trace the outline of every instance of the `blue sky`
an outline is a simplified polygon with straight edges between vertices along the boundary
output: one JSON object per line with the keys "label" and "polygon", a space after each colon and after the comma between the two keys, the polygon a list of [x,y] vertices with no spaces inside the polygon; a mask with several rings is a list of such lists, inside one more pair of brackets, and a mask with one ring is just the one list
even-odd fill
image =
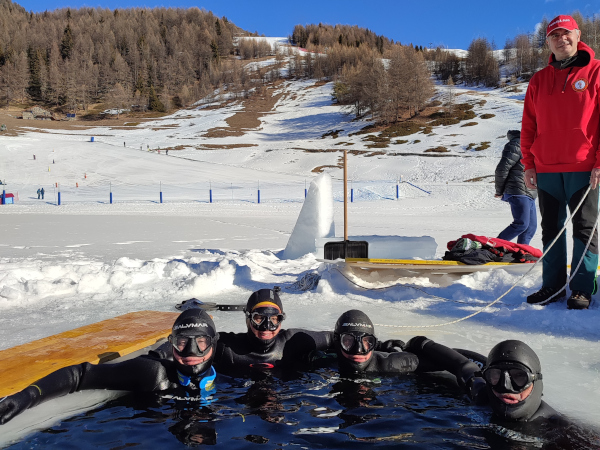
{"label": "blue sky", "polygon": [[288,36],[296,24],[320,23],[358,25],[400,42],[426,46],[444,45],[449,48],[466,48],[475,37],[486,37],[489,41],[494,40],[498,48],[503,48],[506,39],[520,34],[534,31],[536,24],[545,16],[549,19],[559,14],[569,14],[576,10],[587,16],[600,13],[600,0],[585,1],[565,0],[501,0],[497,1],[475,0],[452,1],[448,0],[381,0],[377,1],[359,0],[312,0],[290,1],[254,0],[171,0],[167,2],[159,0],[20,0],[15,1],[29,11],[36,12],[66,7],[77,8],[83,6],[108,8],[147,7],[198,7],[211,11],[220,17],[225,16],[241,28],[270,36]]}

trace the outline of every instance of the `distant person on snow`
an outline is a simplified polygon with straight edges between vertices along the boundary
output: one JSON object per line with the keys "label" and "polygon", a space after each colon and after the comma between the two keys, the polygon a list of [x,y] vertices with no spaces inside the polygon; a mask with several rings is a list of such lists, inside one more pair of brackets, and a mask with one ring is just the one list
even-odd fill
{"label": "distant person on snow", "polygon": [[44,198],[45,191],[43,187],[40,189],[41,199],[45,199]]}
{"label": "distant person on snow", "polygon": [[144,355],[119,363],[94,365],[87,362],[60,369],[39,380],[23,390],[0,400],[0,424],[4,424],[23,411],[46,401],[81,390],[98,389],[123,390],[137,392],[149,392],[162,391],[185,407],[192,407],[202,403],[214,390],[214,380],[217,374],[212,366],[219,335],[211,318],[206,311],[199,309],[190,309],[180,314],[174,323],[168,344],[171,360]]}
{"label": "distant person on snow", "polygon": [[497,238],[509,241],[517,237],[517,243],[529,245],[537,229],[537,220],[535,200],[537,192],[526,187],[524,177],[524,167],[521,161],[520,130],[510,130],[506,133],[509,141],[504,147],[501,158],[495,170],[495,197],[500,198],[510,204],[513,222],[500,233]]}
{"label": "distant person on snow", "polygon": [[38,187],[37,193],[38,199],[40,199],[41,193],[41,191]]}
{"label": "distant person on snow", "polygon": [[[596,287],[595,281],[598,264],[598,230],[592,231],[598,219],[600,160],[598,150],[600,143],[600,61],[595,59],[594,51],[580,40],[581,32],[572,16],[561,15],[550,21],[546,31],[546,40],[551,52],[548,66],[534,74],[529,83],[525,97],[521,135],[522,159],[525,169],[525,182],[528,188],[538,190],[544,251],[550,245],[564,225],[567,215],[567,206],[571,212],[582,201],[581,207],[573,217],[573,246],[571,268],[573,277],[569,284],[571,294],[567,302],[568,309],[588,309]],[[543,259],[543,280],[541,289],[527,298],[527,303],[544,304],[564,298],[567,279],[567,233],[563,233]]]}

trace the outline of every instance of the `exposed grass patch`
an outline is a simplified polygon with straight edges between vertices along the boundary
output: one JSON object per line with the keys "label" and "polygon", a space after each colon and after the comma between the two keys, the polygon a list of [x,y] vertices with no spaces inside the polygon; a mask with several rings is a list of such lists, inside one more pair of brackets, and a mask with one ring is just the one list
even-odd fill
{"label": "exposed grass patch", "polygon": [[464,182],[476,182],[485,180],[486,178],[495,177],[495,175],[486,175],[488,176],[483,176],[477,177],[470,179],[464,180]]}
{"label": "exposed grass patch", "polygon": [[387,148],[389,143],[389,141],[385,142],[377,142],[370,144],[366,145],[367,148]]}
{"label": "exposed grass patch", "polygon": [[324,134],[323,134],[321,138],[323,139],[329,136],[330,136],[334,139],[337,139],[339,134],[339,133],[343,132],[343,129],[339,130],[331,130]]}
{"label": "exposed grass patch", "polygon": [[347,145],[348,143],[343,141],[341,142],[336,143],[333,145]]}
{"label": "exposed grass patch", "polygon": [[365,155],[372,152],[370,152],[362,150],[349,150],[348,153],[352,155],[358,156]]}
{"label": "exposed grass patch", "polygon": [[393,143],[396,144],[404,144],[410,142],[407,140],[397,140]]}
{"label": "exposed grass patch", "polygon": [[348,135],[350,137],[356,135],[366,134],[374,131],[379,127],[373,124],[371,124],[362,128],[362,129]]}
{"label": "exposed grass patch", "polygon": [[468,122],[462,125],[461,126],[461,127],[465,127],[478,125],[478,122]]}
{"label": "exposed grass patch", "polygon": [[495,114],[487,113],[485,114],[483,114],[479,117],[482,119],[489,119],[495,117]]}
{"label": "exposed grass patch", "polygon": [[[244,148],[251,147],[257,147],[259,144],[225,144],[221,145],[217,144],[202,144],[196,147],[196,148],[200,150],[226,149]],[[183,148],[173,148],[177,150],[184,148],[183,146],[177,146]]]}
{"label": "exposed grass patch", "polygon": [[481,151],[486,149],[489,148],[491,143],[488,141],[484,141],[479,144],[475,143],[471,143],[467,146],[467,150],[470,150]]}
{"label": "exposed grass patch", "polygon": [[306,152],[307,153],[327,153],[338,152],[342,150],[330,149],[310,149],[294,148],[297,149],[302,150]]}
{"label": "exposed grass patch", "polygon": [[140,124],[142,122],[126,122],[128,123],[124,123],[123,126],[136,126]]}
{"label": "exposed grass patch", "polygon": [[413,144],[419,143],[422,141],[420,140],[415,140],[414,139]]}
{"label": "exposed grass patch", "polygon": [[437,146],[439,147],[431,148],[424,151],[427,153],[445,153],[450,151],[445,147],[443,146]]}
{"label": "exposed grass patch", "polygon": [[472,110],[474,105],[467,103],[455,104],[452,111],[438,111],[428,116],[433,120],[427,124],[431,127],[443,125],[442,126],[452,125],[460,123],[461,121],[474,119],[476,116]]}
{"label": "exposed grass patch", "polygon": [[341,166],[326,165],[322,165],[324,166],[318,166],[311,170],[313,171],[310,172],[317,173],[322,173],[325,169],[329,168],[336,169],[340,167]]}

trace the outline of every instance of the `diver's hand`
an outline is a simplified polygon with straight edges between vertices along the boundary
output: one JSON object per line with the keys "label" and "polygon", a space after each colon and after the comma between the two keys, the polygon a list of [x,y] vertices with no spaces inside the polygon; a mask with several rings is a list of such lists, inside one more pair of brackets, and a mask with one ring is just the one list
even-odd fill
{"label": "diver's hand", "polygon": [[467,384],[468,394],[471,399],[477,401],[479,400],[481,395],[485,392],[484,389],[486,387],[486,383],[484,379],[480,376],[475,376],[469,380]]}
{"label": "diver's hand", "polygon": [[379,342],[376,348],[377,351],[386,352],[386,353],[399,352],[403,351],[405,345],[404,341],[397,339],[391,339],[381,342]]}
{"label": "diver's hand", "polygon": [[29,387],[24,390],[0,400],[0,425],[8,422],[14,417],[30,407],[33,403],[35,393],[31,392],[30,389],[34,389],[36,388]]}

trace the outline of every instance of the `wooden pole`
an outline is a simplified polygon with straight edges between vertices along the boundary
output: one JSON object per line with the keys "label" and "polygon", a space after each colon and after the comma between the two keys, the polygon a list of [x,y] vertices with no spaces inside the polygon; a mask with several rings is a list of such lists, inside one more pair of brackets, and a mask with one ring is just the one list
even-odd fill
{"label": "wooden pole", "polygon": [[348,235],[347,212],[347,151],[348,150],[344,149],[344,165],[343,169],[344,187],[344,241],[348,241]]}

